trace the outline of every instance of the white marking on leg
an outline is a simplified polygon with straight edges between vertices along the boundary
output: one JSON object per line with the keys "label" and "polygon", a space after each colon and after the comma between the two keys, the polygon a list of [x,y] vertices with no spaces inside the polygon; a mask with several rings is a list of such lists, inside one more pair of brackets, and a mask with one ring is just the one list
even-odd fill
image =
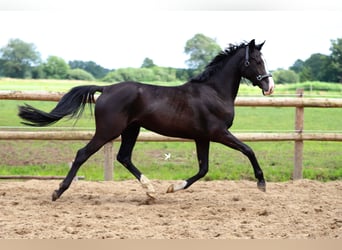
{"label": "white marking on leg", "polygon": [[155,198],[155,191],[153,186],[148,178],[143,175],[141,175],[140,179],[140,183],[141,183],[143,188],[148,190],[146,192],[146,193],[149,197],[154,198]]}
{"label": "white marking on leg", "polygon": [[174,192],[184,189],[187,184],[187,181],[183,181],[179,183],[174,185]]}
{"label": "white marking on leg", "polygon": [[187,181],[182,181],[182,182],[175,184],[173,184],[168,188],[167,193],[172,193],[177,191],[182,190],[186,187],[187,183]]}

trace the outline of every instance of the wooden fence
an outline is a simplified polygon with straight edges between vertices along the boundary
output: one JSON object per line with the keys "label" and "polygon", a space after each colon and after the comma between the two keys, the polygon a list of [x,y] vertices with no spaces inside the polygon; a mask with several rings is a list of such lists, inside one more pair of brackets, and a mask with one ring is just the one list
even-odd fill
{"label": "wooden fence", "polygon": [[[303,90],[297,90],[297,97],[276,98],[268,97],[257,98],[247,97],[237,97],[235,104],[237,106],[269,107],[296,107],[294,131],[290,133],[233,133],[236,137],[243,141],[295,141],[294,154],[294,164],[293,179],[302,179],[303,144],[305,140],[324,141],[342,141],[342,133],[304,133],[303,125],[304,123],[304,107],[334,108],[342,108],[342,99],[338,98],[303,98]],[[84,131],[16,131],[0,130],[0,140],[90,140],[94,132]],[[58,101],[64,93],[39,92],[1,91],[0,91],[0,100],[28,100],[51,101]],[[104,145],[105,158],[104,161],[104,180],[113,180],[113,142]],[[188,140],[163,136],[150,132],[141,132],[138,138],[139,141],[188,141]]]}

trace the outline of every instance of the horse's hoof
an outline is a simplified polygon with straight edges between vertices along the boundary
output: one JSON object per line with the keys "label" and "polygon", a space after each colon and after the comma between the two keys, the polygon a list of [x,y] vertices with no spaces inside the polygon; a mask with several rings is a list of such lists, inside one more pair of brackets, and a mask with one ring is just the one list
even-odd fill
{"label": "horse's hoof", "polygon": [[172,193],[182,190],[186,188],[188,184],[187,181],[181,181],[181,182],[174,184],[170,185],[168,189],[167,188],[167,193]]}
{"label": "horse's hoof", "polygon": [[266,185],[265,181],[258,181],[257,184],[258,189],[263,192],[266,192]]}
{"label": "horse's hoof", "polygon": [[174,191],[174,185],[173,184],[169,186],[166,193],[173,193]]}
{"label": "horse's hoof", "polygon": [[151,199],[155,200],[156,199],[156,195],[155,192],[146,192],[146,196],[147,195],[149,199]]}
{"label": "horse's hoof", "polygon": [[52,195],[52,201],[56,201],[59,197],[57,190],[55,190]]}

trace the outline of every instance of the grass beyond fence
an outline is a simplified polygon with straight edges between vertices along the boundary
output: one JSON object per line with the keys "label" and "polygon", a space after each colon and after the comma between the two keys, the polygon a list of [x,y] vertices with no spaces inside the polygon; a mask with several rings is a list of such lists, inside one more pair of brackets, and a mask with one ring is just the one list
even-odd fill
{"label": "grass beyond fence", "polygon": [[[0,175],[65,175],[69,168],[68,163],[73,160],[77,150],[87,142],[35,141],[0,141],[0,156],[2,160],[0,164]],[[183,179],[193,175],[198,169],[194,143],[186,142],[138,142],[134,152],[134,162],[147,176],[153,179]],[[285,132],[294,131],[295,108],[249,107],[236,107],[236,115],[231,132],[260,132],[264,131]],[[326,181],[331,180],[342,179],[342,157],[341,142],[305,142],[304,149],[303,176],[306,178]],[[293,169],[293,142],[247,142],[254,150],[263,169],[267,180],[272,181],[284,181],[290,179]],[[254,179],[252,169],[246,157],[240,153],[213,142],[210,152],[210,168],[206,180],[223,179]],[[309,131],[342,131],[342,109],[305,108],[305,115],[304,130]],[[0,90],[41,90],[58,91],[64,92],[77,85],[92,84],[99,84],[94,82],[10,80],[0,80]],[[20,120],[17,116],[17,106],[23,104],[23,101],[0,100],[0,126],[4,129],[4,127],[15,127],[19,129],[31,129],[21,125]],[[80,170],[79,174],[90,180],[103,180],[103,154],[102,149],[90,159]],[[338,84],[322,84],[326,86],[320,86],[319,95],[342,97],[342,91],[335,86],[342,86]],[[94,120],[87,111],[83,117],[76,125],[76,129],[94,129]],[[133,179],[132,175],[118,163],[115,163],[115,180]],[[241,85],[240,93],[260,95],[260,90],[256,87]],[[34,102],[29,103],[39,108],[49,111],[55,106],[55,102]],[[294,93],[291,89],[292,85],[277,85],[276,94],[283,94],[290,95]],[[54,129],[68,127],[68,129],[74,125],[74,121],[64,120],[52,126]],[[166,161],[164,155],[171,153],[171,158]],[[114,148],[116,153],[120,143],[115,143]],[[310,91],[315,91],[314,86]]]}

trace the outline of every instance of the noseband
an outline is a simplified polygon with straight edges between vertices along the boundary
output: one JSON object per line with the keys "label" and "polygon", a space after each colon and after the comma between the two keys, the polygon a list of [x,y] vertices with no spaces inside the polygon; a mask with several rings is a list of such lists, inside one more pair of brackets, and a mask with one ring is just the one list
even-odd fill
{"label": "noseband", "polygon": [[[249,67],[250,64],[249,59],[249,47],[247,44],[246,48],[245,61],[244,63],[245,67]],[[268,73],[264,75],[257,75],[256,78],[258,81],[261,81],[266,78],[271,77],[272,77],[272,74],[270,73]]]}

